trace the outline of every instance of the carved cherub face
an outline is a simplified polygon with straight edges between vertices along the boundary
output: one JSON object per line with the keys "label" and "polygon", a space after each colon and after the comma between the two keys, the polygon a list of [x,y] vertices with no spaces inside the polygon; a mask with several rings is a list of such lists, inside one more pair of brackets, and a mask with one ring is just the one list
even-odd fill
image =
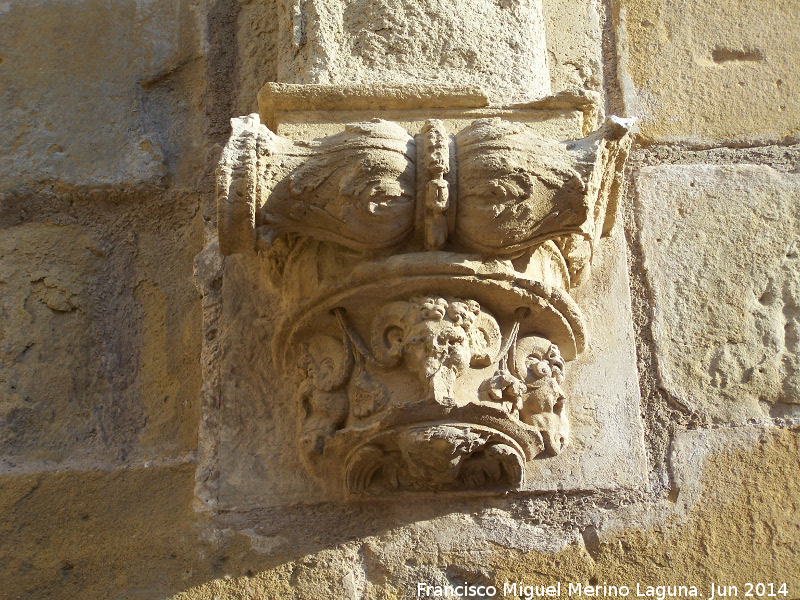
{"label": "carved cherub face", "polygon": [[471,356],[471,352],[467,334],[463,328],[445,320],[423,320],[412,327],[405,341],[404,355],[406,365],[413,371],[428,379],[444,367],[453,370],[457,375],[469,366]]}
{"label": "carved cherub face", "polygon": [[564,393],[560,386],[564,379],[564,369],[565,365],[557,346],[542,338],[538,338],[544,342],[538,342],[528,349],[525,359],[525,365],[526,369],[523,377],[530,394],[528,402],[532,404],[531,408],[537,413],[548,412],[559,414],[565,400]]}
{"label": "carved cherub face", "polygon": [[417,296],[406,302],[396,302],[386,306],[377,316],[373,324],[373,349],[377,358],[383,365],[391,367],[403,362],[410,371],[418,375],[423,384],[437,388],[430,392],[434,396],[452,398],[452,387],[456,378],[469,367],[481,364],[499,341],[499,329],[494,319],[482,311],[476,301],[434,296]]}

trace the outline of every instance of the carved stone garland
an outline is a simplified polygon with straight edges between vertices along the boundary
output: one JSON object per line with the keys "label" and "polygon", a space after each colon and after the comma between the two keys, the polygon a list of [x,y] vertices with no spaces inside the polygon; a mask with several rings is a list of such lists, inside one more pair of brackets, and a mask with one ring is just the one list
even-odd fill
{"label": "carved stone garland", "polygon": [[496,119],[478,119],[452,138],[441,121],[429,120],[416,138],[394,123],[378,120],[348,126],[342,133],[310,142],[295,142],[272,133],[254,116],[233,120],[233,134],[224,151],[218,173],[218,229],[222,255],[265,253],[286,313],[272,344],[276,362],[296,377],[299,449],[307,467],[321,480],[355,493],[512,488],[524,482],[527,461],[558,455],[569,442],[568,401],[562,389],[567,363],[585,348],[585,320],[568,291],[589,277],[592,255],[600,237],[612,228],[628,141],[626,123],[612,118],[596,133],[579,141],[561,142],[541,138],[524,125]]}

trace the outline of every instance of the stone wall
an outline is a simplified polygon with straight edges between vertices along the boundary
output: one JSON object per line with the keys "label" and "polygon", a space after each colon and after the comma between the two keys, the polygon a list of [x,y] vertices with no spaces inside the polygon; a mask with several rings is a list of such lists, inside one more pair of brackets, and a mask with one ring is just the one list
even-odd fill
{"label": "stone wall", "polygon": [[[695,585],[706,598],[712,585],[736,585],[742,598],[748,583],[787,583],[786,600],[800,598],[800,72],[800,4],[795,0],[679,2],[675,0],[509,0],[397,2],[386,0],[0,1],[0,371],[0,598],[412,598],[419,584],[460,585],[528,584],[595,585]],[[593,304],[593,292],[577,291],[600,335],[588,348],[577,428],[597,417],[610,381],[626,381],[625,433],[575,465],[574,485],[501,494],[337,501],[309,493],[293,439],[293,407],[263,400],[230,405],[238,364],[268,359],[275,300],[260,296],[258,263],[209,253],[216,236],[215,172],[234,117],[258,111],[257,93],[267,81],[348,86],[475,86],[492,106],[520,105],[573,87],[600,93],[600,114],[637,118],[617,224],[604,244],[592,290],[612,289],[611,304]],[[254,323],[233,340],[224,320],[232,315]],[[279,397],[282,383],[267,371],[259,385]],[[628,457],[616,472],[607,454]],[[217,454],[231,464],[220,476]]]}

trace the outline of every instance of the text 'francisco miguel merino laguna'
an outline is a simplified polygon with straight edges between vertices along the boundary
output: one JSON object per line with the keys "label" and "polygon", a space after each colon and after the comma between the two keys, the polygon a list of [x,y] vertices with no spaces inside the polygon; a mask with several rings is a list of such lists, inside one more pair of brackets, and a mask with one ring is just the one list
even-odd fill
{"label": "text 'francisco miguel merino laguna'", "polygon": [[[433,586],[422,583],[417,584],[417,597],[512,597],[527,600],[544,597],[562,597],[562,584],[542,585],[529,585],[522,583],[504,583],[501,589],[492,585],[484,586],[469,585],[466,582],[462,585]],[[696,586],[691,585],[661,586],[647,586],[636,583],[635,587],[610,585],[604,583],[600,585],[585,585],[581,583],[568,583],[563,590],[567,596],[588,597],[637,597],[658,600],[669,598],[703,597]],[[785,597],[788,593],[787,584],[751,584],[747,583],[743,597]],[[739,597],[738,587],[728,585],[724,586],[712,583],[707,600],[716,600],[720,598]]]}

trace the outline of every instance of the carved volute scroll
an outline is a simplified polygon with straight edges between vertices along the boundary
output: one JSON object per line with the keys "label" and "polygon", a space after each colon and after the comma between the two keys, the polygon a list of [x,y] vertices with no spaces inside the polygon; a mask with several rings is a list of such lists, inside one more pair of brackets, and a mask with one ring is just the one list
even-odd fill
{"label": "carved volute scroll", "polygon": [[587,325],[569,290],[587,280],[598,239],[611,230],[628,142],[626,123],[613,118],[585,139],[562,141],[541,137],[523,123],[481,117],[459,131],[448,132],[443,121],[431,119],[415,137],[397,124],[377,119],[347,126],[341,133],[308,142],[289,140],[270,131],[254,116],[234,120],[233,136],[224,150],[218,174],[218,223],[221,254],[262,254],[283,303],[283,316],[272,343],[276,364],[293,379],[298,412],[298,449],[306,465],[321,483],[357,494],[512,489],[524,483],[528,464],[560,454],[570,444],[569,400],[561,387],[568,375],[568,364],[586,347]]}
{"label": "carved volute scroll", "polygon": [[267,249],[276,236],[293,233],[333,242],[357,251],[368,251],[395,246],[408,238],[412,231],[414,214],[414,139],[396,124],[380,120],[348,126],[342,133],[310,143],[297,144],[274,134],[258,123],[257,114],[245,119],[235,119],[233,134],[220,163],[218,183],[220,241],[222,254],[237,252],[251,253],[257,249]]}

